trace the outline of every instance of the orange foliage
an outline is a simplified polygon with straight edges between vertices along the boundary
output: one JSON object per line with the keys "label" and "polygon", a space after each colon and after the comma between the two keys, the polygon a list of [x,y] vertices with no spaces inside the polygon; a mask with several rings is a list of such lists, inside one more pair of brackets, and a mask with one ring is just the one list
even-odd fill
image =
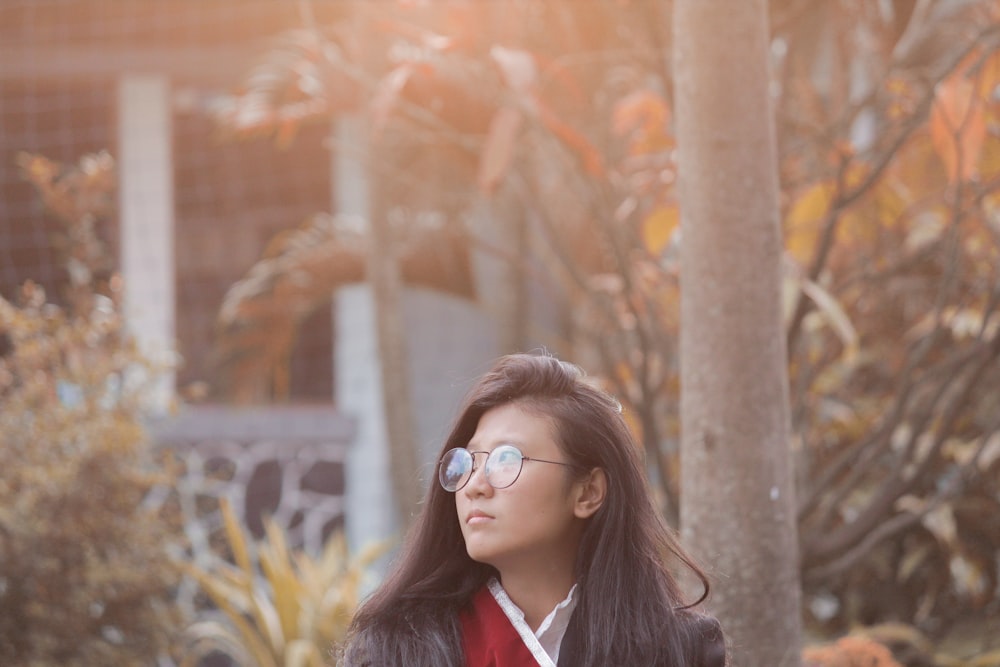
{"label": "orange foliage", "polygon": [[883,645],[867,638],[847,636],[832,644],[818,647],[807,647],[803,652],[803,667],[904,667],[894,659],[890,651]]}
{"label": "orange foliage", "polygon": [[480,188],[485,192],[490,193],[502,180],[512,160],[517,137],[523,124],[523,115],[519,109],[508,106],[500,108],[494,115],[491,121],[488,134],[479,163],[478,182]]}
{"label": "orange foliage", "polygon": [[613,114],[613,128],[616,135],[629,137],[629,154],[638,154],[666,150],[673,147],[674,141],[667,131],[670,119],[670,110],[662,96],[648,89],[641,89],[627,95],[616,103]]}
{"label": "orange foliage", "polygon": [[978,161],[987,132],[985,108],[991,88],[985,81],[989,78],[995,85],[995,79],[984,77],[973,72],[978,53],[974,52],[966,59],[967,65],[959,67],[937,87],[929,121],[933,144],[945,166],[950,183],[975,179],[978,174]]}
{"label": "orange foliage", "polygon": [[643,244],[652,256],[659,256],[668,245],[679,225],[680,219],[679,209],[674,205],[657,207],[643,219],[641,230]]}

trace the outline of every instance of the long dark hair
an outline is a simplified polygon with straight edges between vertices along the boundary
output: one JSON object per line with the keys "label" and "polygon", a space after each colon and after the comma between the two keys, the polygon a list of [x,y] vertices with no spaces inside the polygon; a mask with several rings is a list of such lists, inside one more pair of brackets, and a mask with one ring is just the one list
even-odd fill
{"label": "long dark hair", "polygon": [[[441,451],[465,446],[473,436],[483,413],[510,402],[553,420],[558,443],[568,459],[583,472],[598,467],[604,469],[608,484],[605,501],[585,527],[575,567],[579,598],[572,622],[579,645],[574,648],[581,667],[596,667],[610,664],[685,665],[692,641],[689,608],[707,598],[709,583],[704,573],[681,548],[671,530],[664,523],[650,492],[639,451],[613,397],[587,383],[580,368],[547,355],[505,355],[473,386]],[[457,613],[496,571],[490,566],[473,561],[466,552],[452,494],[432,483],[422,509],[386,581],[356,612],[343,656],[348,667],[396,665],[459,667],[464,663]],[[692,605],[685,605],[680,588],[668,569],[671,559],[689,568],[704,584],[704,594]]]}

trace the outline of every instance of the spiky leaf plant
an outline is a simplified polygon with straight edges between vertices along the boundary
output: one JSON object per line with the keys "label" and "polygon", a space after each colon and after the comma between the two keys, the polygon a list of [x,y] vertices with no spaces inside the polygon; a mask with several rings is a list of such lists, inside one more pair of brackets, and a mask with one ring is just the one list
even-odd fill
{"label": "spiky leaf plant", "polygon": [[227,541],[233,562],[219,557],[207,568],[191,565],[189,571],[222,614],[221,619],[198,622],[189,629],[186,656],[181,667],[193,667],[210,653],[223,653],[244,667],[322,667],[335,646],[343,640],[359,600],[367,569],[384,550],[383,545],[372,545],[354,558],[350,558],[343,534],[335,532],[327,541],[323,551],[317,558],[289,549],[284,533],[272,520],[265,521],[266,538],[257,545],[252,545],[229,503],[223,499],[221,507]]}

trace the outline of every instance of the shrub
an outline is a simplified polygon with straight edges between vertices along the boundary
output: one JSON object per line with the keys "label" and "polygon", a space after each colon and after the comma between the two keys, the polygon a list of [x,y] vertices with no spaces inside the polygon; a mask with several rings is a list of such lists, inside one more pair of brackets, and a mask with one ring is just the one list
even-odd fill
{"label": "shrub", "polygon": [[142,501],[157,479],[149,474],[139,407],[123,381],[128,366],[136,362],[119,336],[120,321],[109,300],[97,299],[93,311],[74,317],[45,301],[43,290],[28,283],[21,307],[0,298],[0,333],[7,349],[0,359],[0,454],[4,467],[0,483],[0,665],[148,665],[165,644],[173,621],[169,595],[178,575],[165,550],[171,527],[143,507]]}
{"label": "shrub", "polygon": [[143,504],[153,486],[162,480],[153,473],[142,422],[143,387],[133,386],[145,366],[127,339],[115,297],[121,282],[107,268],[113,265],[95,231],[98,218],[107,213],[115,178],[110,155],[85,156],[77,166],[65,168],[38,156],[20,155],[22,172],[37,187],[48,208],[63,224],[64,233],[58,241],[69,278],[64,307],[49,303],[43,289],[30,282],[23,286],[17,304],[0,297],[0,510],[0,663],[6,667],[150,665],[162,654],[180,621],[171,596],[181,573],[166,551],[180,533],[178,527]]}

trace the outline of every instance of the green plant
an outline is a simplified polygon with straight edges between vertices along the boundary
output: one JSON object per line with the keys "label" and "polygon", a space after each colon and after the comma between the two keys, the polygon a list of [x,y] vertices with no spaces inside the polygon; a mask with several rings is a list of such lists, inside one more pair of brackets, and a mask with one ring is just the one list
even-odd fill
{"label": "green plant", "polygon": [[385,549],[380,546],[370,547],[353,559],[349,558],[343,534],[335,533],[327,541],[322,554],[315,560],[305,553],[290,551],[280,526],[269,520],[265,522],[266,538],[253,550],[229,503],[223,500],[221,507],[227,541],[234,563],[220,557],[208,568],[191,565],[188,570],[223,614],[226,622],[202,621],[190,626],[187,652],[182,667],[194,666],[205,656],[214,652],[224,653],[245,667],[319,667],[325,664],[325,657],[344,637],[357,604],[366,569]]}

